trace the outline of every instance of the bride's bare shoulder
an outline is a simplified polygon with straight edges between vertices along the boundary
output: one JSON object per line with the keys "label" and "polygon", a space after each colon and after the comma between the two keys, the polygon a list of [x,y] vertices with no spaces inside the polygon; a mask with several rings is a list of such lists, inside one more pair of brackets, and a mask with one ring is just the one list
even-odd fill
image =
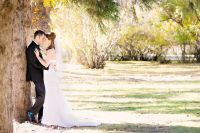
{"label": "bride's bare shoulder", "polygon": [[55,53],[55,49],[53,47],[52,49],[48,49],[47,52],[47,53],[51,53],[54,54]]}

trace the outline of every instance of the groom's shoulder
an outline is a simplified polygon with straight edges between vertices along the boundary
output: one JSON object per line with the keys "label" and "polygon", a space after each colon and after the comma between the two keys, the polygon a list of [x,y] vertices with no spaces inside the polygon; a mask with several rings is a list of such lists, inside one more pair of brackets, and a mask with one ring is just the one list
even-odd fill
{"label": "groom's shoulder", "polygon": [[30,49],[35,47],[35,43],[32,41],[28,46],[27,48]]}
{"label": "groom's shoulder", "polygon": [[32,41],[29,46],[32,46],[36,44],[34,43],[36,42]]}

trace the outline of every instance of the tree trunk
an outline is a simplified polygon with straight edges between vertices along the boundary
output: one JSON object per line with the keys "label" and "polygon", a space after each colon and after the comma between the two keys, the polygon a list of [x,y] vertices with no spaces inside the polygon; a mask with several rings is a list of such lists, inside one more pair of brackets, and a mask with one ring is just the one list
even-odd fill
{"label": "tree trunk", "polygon": [[196,33],[196,46],[195,44],[196,48],[196,51],[195,56],[197,63],[200,63],[200,44],[199,35],[200,34]]}
{"label": "tree trunk", "polygon": [[11,74],[11,49],[13,40],[12,31],[13,29],[14,13],[16,5],[16,1],[12,0],[1,0],[0,3],[0,28],[1,26],[0,35],[0,62],[1,60],[0,69],[0,116],[0,133],[11,133],[13,132],[12,115],[12,93]]}
{"label": "tree trunk", "polygon": [[19,122],[22,122],[26,120],[26,112],[31,105],[31,97],[30,83],[26,82],[26,56],[25,52],[26,48],[26,45],[30,43],[31,39],[30,40],[31,26],[31,9],[30,0],[17,0],[17,7],[15,13],[15,14],[13,34],[14,41],[13,39],[12,54],[12,78],[13,98],[13,104],[14,112],[13,110],[14,119]]}
{"label": "tree trunk", "polygon": [[183,43],[182,50],[182,62],[185,63],[186,61],[186,43]]}
{"label": "tree trunk", "polygon": [[46,32],[50,32],[50,14],[51,8],[45,7],[44,8],[43,0],[35,0],[35,1],[32,5],[32,10],[33,16],[32,21],[33,19],[32,23],[33,22],[32,24],[33,30],[42,30]]}

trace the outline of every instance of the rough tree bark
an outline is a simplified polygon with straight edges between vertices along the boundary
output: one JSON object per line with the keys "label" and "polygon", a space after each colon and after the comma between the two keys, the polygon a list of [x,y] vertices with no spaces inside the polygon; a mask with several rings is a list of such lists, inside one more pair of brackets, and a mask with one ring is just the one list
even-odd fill
{"label": "rough tree bark", "polygon": [[17,7],[15,13],[14,24],[13,35],[14,41],[13,39],[12,54],[12,67],[11,71],[12,79],[13,99],[13,111],[14,119],[19,122],[22,122],[26,120],[26,112],[31,105],[31,97],[30,83],[26,81],[26,54],[25,56],[26,45],[30,43],[31,39],[31,20],[32,22],[31,15],[31,5],[30,0],[16,0],[17,2]]}
{"label": "rough tree bark", "polygon": [[12,93],[11,74],[11,50],[13,39],[12,33],[13,27],[14,13],[16,5],[16,1],[14,0],[0,0],[0,28],[1,26],[0,33],[0,62],[1,60],[0,69],[0,133],[11,133],[13,132],[12,121]]}
{"label": "rough tree bark", "polygon": [[35,1],[32,5],[32,14],[33,12],[32,24],[33,30],[39,30],[39,29],[44,31],[46,32],[50,32],[50,14],[51,8],[45,7],[44,8],[43,0],[35,0]]}

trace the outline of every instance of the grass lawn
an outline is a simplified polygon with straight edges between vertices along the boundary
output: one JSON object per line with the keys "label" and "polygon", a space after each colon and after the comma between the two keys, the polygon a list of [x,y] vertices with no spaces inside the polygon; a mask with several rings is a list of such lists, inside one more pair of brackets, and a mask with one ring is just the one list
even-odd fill
{"label": "grass lawn", "polygon": [[65,74],[62,81],[65,85],[64,91],[67,98],[72,104],[73,108],[76,110],[86,110],[109,111],[128,111],[136,113],[158,113],[181,114],[191,114],[196,116],[200,116],[200,68],[199,64],[161,65],[157,63],[143,62],[107,62],[106,68],[102,70],[72,69],[68,69],[64,70]]}
{"label": "grass lawn", "polygon": [[61,78],[61,87],[66,98],[70,102],[72,107],[78,115],[84,116],[98,120],[102,122],[102,125],[98,127],[84,127],[65,129],[57,129],[32,125],[27,123],[21,124],[16,124],[15,128],[15,132],[26,133],[40,132],[59,133],[100,133],[146,133],[200,133],[200,64],[170,64],[164,65],[154,62],[141,62],[129,61],[127,62],[107,62],[105,69],[96,70],[94,69],[87,69],[77,65],[67,64],[63,67]]}
{"label": "grass lawn", "polygon": [[[154,62],[141,62],[129,61],[127,62],[107,62],[105,69],[100,70],[86,69],[73,66],[68,66],[63,70],[64,74],[62,78],[64,94],[71,103],[74,110],[81,110],[79,111],[90,110],[108,112],[121,112],[133,114],[156,114],[165,114],[168,118],[167,114],[184,115],[199,118],[200,116],[200,64],[170,64],[164,65]],[[104,125],[99,129],[103,129],[106,127],[109,131],[118,130],[116,131],[130,132],[129,130],[136,132],[151,132],[163,130],[163,126],[161,123],[161,128],[158,128],[148,123],[148,124],[140,125],[138,130],[138,124],[122,123],[124,124],[108,125]],[[185,131],[200,132],[200,128],[198,124],[195,126],[187,123],[180,126],[164,126],[167,132],[181,132]],[[110,118],[114,120],[118,118]]]}

